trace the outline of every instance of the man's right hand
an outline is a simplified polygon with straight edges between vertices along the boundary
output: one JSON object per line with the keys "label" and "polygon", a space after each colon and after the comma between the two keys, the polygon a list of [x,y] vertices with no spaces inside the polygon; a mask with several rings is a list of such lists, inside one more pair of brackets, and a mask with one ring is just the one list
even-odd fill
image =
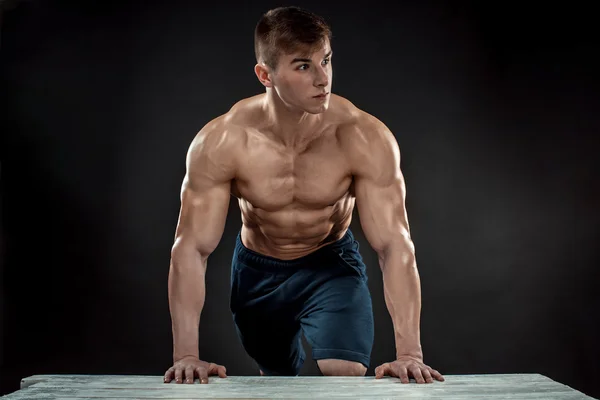
{"label": "man's right hand", "polygon": [[221,378],[226,378],[226,367],[217,364],[205,362],[194,356],[187,356],[175,362],[173,366],[166,371],[164,378],[164,383],[170,383],[174,378],[177,383],[183,383],[183,382],[191,384],[194,382],[195,377],[198,377],[201,384],[203,383],[207,384],[209,376],[217,375]]}

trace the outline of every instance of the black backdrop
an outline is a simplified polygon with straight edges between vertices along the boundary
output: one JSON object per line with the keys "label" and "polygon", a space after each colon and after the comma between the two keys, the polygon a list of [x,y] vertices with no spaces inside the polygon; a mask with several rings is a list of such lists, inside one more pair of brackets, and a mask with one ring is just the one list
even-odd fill
{"label": "black backdrop", "polygon": [[[32,0],[4,2],[1,43],[1,182],[2,196],[0,373],[2,394],[17,389],[20,377],[44,373],[116,374],[162,374],[171,364],[171,330],[167,298],[167,276],[187,147],[197,131],[209,120],[227,111],[235,101],[263,91],[253,73],[253,29],[261,13],[280,5],[301,5],[324,16],[334,29],[333,90],[386,123],[398,138],[407,188],[407,206],[422,284],[422,341],[426,363],[446,374],[501,373],[540,373],[591,395],[600,396],[599,265],[598,61],[592,8],[576,2],[549,8],[548,4],[425,2],[391,6],[376,2],[340,6],[330,2],[214,2],[208,5],[182,1],[118,4]],[[228,307],[230,258],[241,221],[237,204],[232,197],[224,237],[209,261],[206,303],[200,326],[200,357],[226,365],[229,375],[256,375],[258,371],[237,340]],[[376,338],[369,375],[376,366],[395,357],[392,325],[384,303],[380,271],[355,214],[352,228],[361,243],[370,278],[376,322]],[[301,373],[318,375],[316,364],[308,359]]]}

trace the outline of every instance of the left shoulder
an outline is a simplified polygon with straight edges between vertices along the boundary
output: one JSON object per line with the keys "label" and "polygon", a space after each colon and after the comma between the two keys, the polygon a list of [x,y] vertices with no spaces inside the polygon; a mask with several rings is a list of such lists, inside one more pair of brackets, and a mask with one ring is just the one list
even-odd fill
{"label": "left shoulder", "polygon": [[400,167],[400,152],[398,143],[394,135],[381,120],[355,107],[348,115],[348,118],[341,122],[337,130],[338,141],[350,164],[354,175],[381,175],[395,174],[395,169]]}

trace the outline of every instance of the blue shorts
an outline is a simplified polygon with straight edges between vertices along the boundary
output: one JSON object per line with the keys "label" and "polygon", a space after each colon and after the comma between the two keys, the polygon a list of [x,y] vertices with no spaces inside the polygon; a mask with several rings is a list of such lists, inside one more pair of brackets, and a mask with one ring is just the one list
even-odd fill
{"label": "blue shorts", "polygon": [[359,362],[368,368],[374,339],[374,326],[371,297],[367,284],[366,268],[359,251],[359,245],[349,229],[344,237],[304,257],[291,260],[282,260],[257,253],[245,247],[238,233],[232,262],[230,306],[238,335],[244,348],[266,375],[297,376],[306,358],[301,339],[302,332],[312,348],[312,359],[338,359]]}

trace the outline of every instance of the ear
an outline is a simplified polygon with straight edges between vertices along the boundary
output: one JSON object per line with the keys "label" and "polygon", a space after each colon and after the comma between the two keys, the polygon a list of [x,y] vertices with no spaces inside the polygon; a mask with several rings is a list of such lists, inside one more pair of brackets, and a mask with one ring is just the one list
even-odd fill
{"label": "ear", "polygon": [[273,87],[273,83],[271,77],[272,77],[272,73],[269,67],[267,66],[263,63],[260,63],[255,65],[254,70],[257,77],[262,84],[266,87]]}

